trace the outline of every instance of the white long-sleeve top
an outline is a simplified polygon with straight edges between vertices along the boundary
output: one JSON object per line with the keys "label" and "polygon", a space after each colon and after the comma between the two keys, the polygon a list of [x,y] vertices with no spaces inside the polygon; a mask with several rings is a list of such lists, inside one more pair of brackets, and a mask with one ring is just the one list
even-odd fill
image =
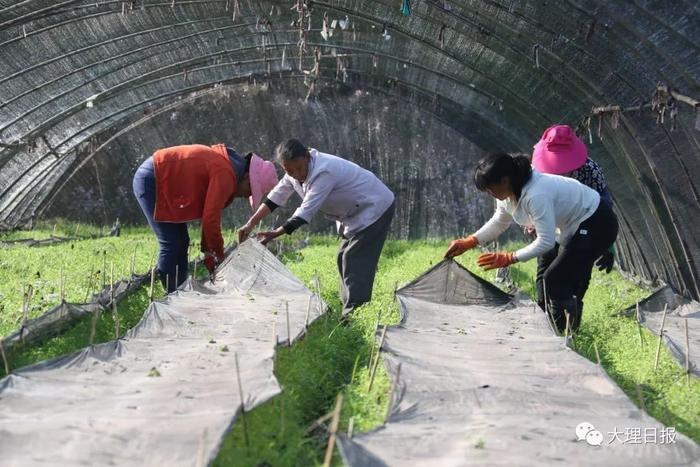
{"label": "white long-sleeve top", "polygon": [[520,199],[517,203],[512,199],[498,200],[495,213],[474,235],[481,244],[493,241],[507,229],[513,221],[522,226],[534,226],[537,233],[537,239],[514,254],[518,261],[526,261],[542,255],[554,247],[556,239],[556,228],[560,230],[560,243],[564,245],[574,236],[580,224],[591,216],[598,207],[601,198],[596,191],[573,179],[556,175],[542,174],[533,170],[532,177],[523,188]]}
{"label": "white long-sleeve top", "polygon": [[394,200],[394,193],[371,172],[352,162],[333,155],[323,153],[309,148],[310,158],[308,174],[303,184],[286,174],[267,196],[269,200],[278,205],[284,205],[295,191],[303,199],[300,207],[293,213],[293,217],[298,217],[310,222],[314,215],[320,211],[328,218],[336,221],[344,226],[343,234],[348,238],[372,224],[390,207]]}

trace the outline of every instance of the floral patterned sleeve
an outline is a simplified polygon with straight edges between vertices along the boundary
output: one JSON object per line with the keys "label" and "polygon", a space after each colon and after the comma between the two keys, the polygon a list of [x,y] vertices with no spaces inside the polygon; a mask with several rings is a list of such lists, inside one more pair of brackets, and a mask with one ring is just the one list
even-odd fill
{"label": "floral patterned sleeve", "polygon": [[596,190],[599,194],[603,194],[607,188],[607,183],[603,174],[602,170],[598,164],[589,158],[583,166],[573,171],[562,175],[572,178],[589,187]]}

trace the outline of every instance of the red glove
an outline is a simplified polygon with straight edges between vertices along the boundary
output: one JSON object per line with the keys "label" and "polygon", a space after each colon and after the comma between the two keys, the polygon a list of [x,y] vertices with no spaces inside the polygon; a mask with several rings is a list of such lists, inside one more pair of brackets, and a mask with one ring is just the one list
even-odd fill
{"label": "red glove", "polygon": [[213,274],[217,266],[222,262],[224,258],[219,258],[213,255],[210,255],[206,256],[203,262],[210,274]]}
{"label": "red glove", "polygon": [[450,258],[461,255],[466,251],[472,249],[478,245],[478,239],[472,235],[468,237],[463,239],[459,239],[452,241],[448,249],[444,255],[445,258]]}
{"label": "red glove", "polygon": [[478,265],[486,270],[508,267],[518,261],[515,256],[515,253],[503,252],[497,253],[487,253],[480,255],[477,261]]}

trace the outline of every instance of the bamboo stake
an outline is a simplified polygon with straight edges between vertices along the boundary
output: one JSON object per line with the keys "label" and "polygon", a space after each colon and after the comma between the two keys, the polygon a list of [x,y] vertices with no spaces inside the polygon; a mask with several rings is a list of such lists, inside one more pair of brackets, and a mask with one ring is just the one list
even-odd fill
{"label": "bamboo stake", "polygon": [[644,398],[643,395],[641,388],[639,384],[637,384],[636,387],[636,391],[640,405],[641,410],[646,411]]}
{"label": "bamboo stake", "polygon": [[372,369],[370,375],[370,379],[368,388],[368,392],[371,391],[377,368],[380,356],[380,352],[386,335],[387,325],[385,324],[382,332],[374,363],[373,364]]}
{"label": "bamboo stake", "polygon": [[659,333],[659,340],[657,346],[655,359],[654,370],[658,369],[657,368],[660,354],[661,343],[662,344],[663,333],[668,305],[669,304],[665,304],[662,319],[662,321]]}
{"label": "bamboo stake", "polygon": [[3,342],[0,338],[0,353],[2,357],[3,362],[5,371],[5,374],[8,375],[10,374],[10,367],[4,348]]}
{"label": "bamboo stake", "polygon": [[196,462],[197,467],[206,467],[205,456],[206,447],[207,433],[207,428],[204,428],[201,439],[200,440],[197,457],[197,464]]}
{"label": "bamboo stake", "polygon": [[643,348],[643,336],[641,326],[641,317],[639,305],[639,301],[637,301],[636,304],[636,318],[638,326],[638,332],[639,336],[640,348]]}
{"label": "bamboo stake", "polygon": [[286,320],[287,332],[288,340],[287,338],[288,343],[288,347],[291,347],[291,330],[290,326],[289,307],[289,302],[287,301],[285,302],[286,306]]}
{"label": "bamboo stake", "polygon": [[309,295],[306,312],[305,319],[304,327],[305,331],[307,331],[309,322],[310,312],[313,295]]}
{"label": "bamboo stake", "polygon": [[306,430],[305,433],[307,434],[311,434],[317,427],[321,427],[324,423],[332,418],[334,414],[334,411],[331,411],[315,420]]}
{"label": "bamboo stake", "polygon": [[79,230],[80,226],[80,222],[78,222],[76,226],[75,233],[74,231],[74,236],[77,237],[78,235]]}
{"label": "bamboo stake", "polygon": [[198,262],[197,258],[195,258],[193,268],[193,279],[197,280],[197,268]]}
{"label": "bamboo stake", "polygon": [[565,333],[565,337],[568,338],[570,334],[570,316],[567,310],[564,310],[566,321]]}
{"label": "bamboo stake", "polygon": [[335,412],[334,410],[330,431],[330,434],[328,444],[326,451],[325,456],[323,467],[330,467],[333,455],[336,439],[337,432],[339,424],[340,416],[343,400],[342,394],[338,394],[336,402]]}
{"label": "bamboo stake", "polygon": [[374,331],[372,335],[372,339],[370,341],[370,351],[368,361],[368,369],[370,369],[371,370],[374,353],[376,335],[379,328],[379,312],[378,314],[377,321],[375,325]]}
{"label": "bamboo stake", "polygon": [[155,271],[155,267],[152,267],[151,270],[150,286],[149,293],[149,301],[152,303],[154,300],[154,289]]}
{"label": "bamboo stake", "polygon": [[112,261],[110,264],[110,303],[115,300],[114,299],[114,264]]}
{"label": "bamboo stake", "polygon": [[119,339],[120,335],[120,318],[118,312],[116,301],[116,300],[112,299],[112,313],[115,325],[115,339]]}
{"label": "bamboo stake", "polygon": [[686,359],[686,381],[688,388],[690,385],[690,360],[689,341],[689,337],[688,320],[686,317],[685,322],[685,337],[686,351],[685,355]]}
{"label": "bamboo stake", "polygon": [[96,328],[99,315],[100,306],[95,306],[91,323],[91,328],[89,338],[89,345],[92,346],[94,342],[94,340],[96,333]]}
{"label": "bamboo stake", "polygon": [[[390,398],[393,399],[393,395],[398,385],[400,377],[401,367],[401,362],[397,366],[396,374],[394,380],[392,381],[392,385],[390,391]],[[387,412],[385,416],[385,422],[387,421],[391,413],[392,405],[392,400],[390,400],[387,407]]]}
{"label": "bamboo stake", "polygon": [[59,285],[59,294],[60,302],[62,305],[65,301],[65,297],[64,276],[64,268],[63,263],[60,268]]}
{"label": "bamboo stake", "polygon": [[85,298],[83,302],[83,303],[87,303],[92,286],[92,284],[94,277],[94,263],[91,267],[90,273],[88,278],[88,282],[86,292]]}
{"label": "bamboo stake", "polygon": [[103,250],[103,258],[102,277],[102,291],[105,289],[106,285],[106,250]]}
{"label": "bamboo stake", "polygon": [[236,351],[234,354],[239,393],[241,404],[241,415],[243,426],[245,443],[248,450],[249,448],[249,441],[246,421],[245,412],[244,396],[240,374],[240,370],[239,363],[238,354]]}
{"label": "bamboo stake", "polygon": [[599,365],[601,365],[601,360],[598,349],[596,342],[594,342],[594,347],[598,364]]}
{"label": "bamboo stake", "polygon": [[348,427],[348,438],[351,439],[352,439],[354,427],[354,416],[351,416],[349,420]]}
{"label": "bamboo stake", "polygon": [[133,278],[135,271],[135,263],[136,251],[137,247],[135,245],[132,255],[130,263],[130,271],[129,280],[130,282]]}
{"label": "bamboo stake", "polygon": [[175,288],[177,289],[179,285],[179,265],[176,265],[175,274]]}

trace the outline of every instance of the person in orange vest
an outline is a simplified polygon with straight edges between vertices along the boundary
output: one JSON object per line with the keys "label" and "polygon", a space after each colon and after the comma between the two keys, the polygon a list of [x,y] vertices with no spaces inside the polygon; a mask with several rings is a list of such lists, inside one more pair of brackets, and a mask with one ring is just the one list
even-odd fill
{"label": "person in orange vest", "polygon": [[274,164],[250,153],[244,157],[222,144],[211,146],[193,144],[160,149],[142,163],[133,177],[133,191],[142,210],[158,240],[160,248],[157,266],[160,280],[169,293],[173,291],[187,278],[189,237],[187,227],[188,221],[201,220],[201,250],[205,255],[204,264],[211,273],[224,258],[224,243],[221,231],[221,212],[236,198],[248,197],[252,209],[256,209],[264,196],[277,184],[277,176]]}

